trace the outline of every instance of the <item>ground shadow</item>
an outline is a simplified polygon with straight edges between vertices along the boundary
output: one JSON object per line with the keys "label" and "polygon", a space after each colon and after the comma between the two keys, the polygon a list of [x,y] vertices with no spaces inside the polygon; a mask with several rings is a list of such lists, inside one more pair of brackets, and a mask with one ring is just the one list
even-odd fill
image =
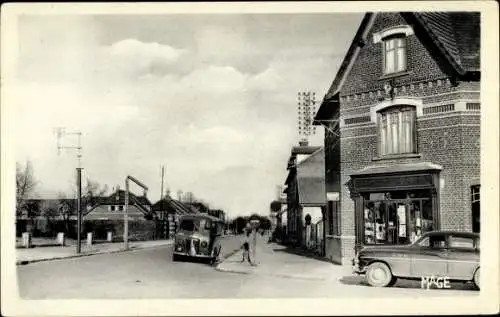
{"label": "ground shadow", "polygon": [[[349,276],[344,276],[338,280],[339,282],[345,285],[354,285],[358,286],[371,287],[367,282],[364,276],[353,275]],[[414,280],[398,279],[392,288],[401,289],[421,289],[422,287],[420,281]],[[447,290],[454,291],[452,290],[458,291],[458,290],[462,291],[466,290],[471,291],[475,291],[474,285],[471,283],[456,282],[452,282]],[[433,285],[430,290],[439,289],[434,286]]]}
{"label": "ground shadow", "polygon": [[336,264],[318,253],[313,251],[307,250],[302,249],[304,248],[296,247],[279,245],[275,245],[270,248],[275,252],[284,252],[290,254],[301,256],[333,264]]}

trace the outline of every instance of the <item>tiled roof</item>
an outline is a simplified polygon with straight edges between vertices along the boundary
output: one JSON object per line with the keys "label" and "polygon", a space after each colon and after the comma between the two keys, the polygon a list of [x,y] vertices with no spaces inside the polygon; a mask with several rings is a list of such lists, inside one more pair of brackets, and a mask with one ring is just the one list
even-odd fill
{"label": "tiled roof", "polygon": [[[83,206],[84,214],[88,214],[92,212],[95,208],[101,205],[125,205],[125,190],[119,190],[108,196],[101,196],[93,197],[92,200],[93,201],[90,209],[85,210],[85,206]],[[129,205],[135,205],[141,209],[142,209],[144,213],[148,213],[150,211],[144,206],[151,206],[151,203],[147,197],[143,196],[137,196],[129,191]]]}
{"label": "tiled roof", "polygon": [[[105,197],[95,197],[97,202],[100,204],[108,205],[112,205],[114,204],[118,205],[126,203],[125,202],[125,190],[117,190],[119,191],[115,192],[109,196]],[[143,205],[151,205],[151,203],[147,197],[143,196],[138,196],[130,192],[129,193],[129,201],[131,197],[135,198],[137,202]]]}
{"label": "tiled roof", "polygon": [[[436,48],[450,64],[456,73],[460,76],[466,75],[469,72],[480,72],[480,12],[401,12],[401,14],[408,23],[413,25],[416,35],[423,39],[430,39],[425,41]],[[368,34],[367,30],[370,28],[376,16],[374,13],[367,13],[363,18],[351,44],[337,73],[317,112],[314,120],[323,120],[329,117],[326,108],[333,107],[329,103],[337,94],[341,88],[343,80],[347,75],[350,62],[356,57],[360,46],[366,39],[362,37]]]}
{"label": "tiled roof", "polygon": [[179,201],[169,198],[165,198],[157,202],[152,206],[152,210],[156,212],[159,211],[166,211],[170,213],[174,213],[179,215],[192,214],[197,213],[196,211],[191,208],[190,207],[190,206]]}
{"label": "tiled roof", "polygon": [[[480,12],[417,12],[412,13],[418,22],[420,22],[437,45],[447,57],[451,59],[451,62],[459,74],[463,75],[467,71],[480,71]],[[405,17],[411,19],[412,17]]]}

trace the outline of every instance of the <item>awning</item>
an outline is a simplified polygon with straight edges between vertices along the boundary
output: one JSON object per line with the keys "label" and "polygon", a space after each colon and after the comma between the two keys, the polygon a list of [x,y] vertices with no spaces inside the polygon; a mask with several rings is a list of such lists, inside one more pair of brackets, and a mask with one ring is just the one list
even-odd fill
{"label": "awning", "polygon": [[353,173],[350,175],[353,176],[369,175],[378,174],[401,173],[408,172],[421,171],[442,170],[442,166],[428,162],[419,162],[417,163],[396,164],[384,165],[374,165],[368,166]]}
{"label": "awning", "polygon": [[322,206],[326,205],[325,173],[325,161],[324,148],[317,151],[297,165],[297,176],[299,203],[303,206]]}

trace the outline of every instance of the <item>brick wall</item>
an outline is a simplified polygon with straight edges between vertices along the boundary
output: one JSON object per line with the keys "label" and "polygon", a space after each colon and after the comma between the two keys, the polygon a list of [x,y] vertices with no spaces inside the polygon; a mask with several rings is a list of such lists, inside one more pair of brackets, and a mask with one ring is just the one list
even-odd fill
{"label": "brick wall", "polygon": [[[381,31],[390,26],[401,25],[406,25],[406,22],[399,13],[378,13],[371,30],[368,34],[366,44],[361,50],[349,74],[346,78],[341,93],[341,97],[357,93],[373,91],[378,89],[383,90],[384,80],[380,80],[383,75],[383,51],[382,47],[383,43],[374,43],[373,38],[373,34]],[[415,34],[407,37],[407,68],[410,74],[400,77],[394,79],[396,86],[412,83],[419,83],[420,81],[435,80],[448,77],[439,65],[420,41]],[[343,110],[348,109],[345,106]]]}
{"label": "brick wall", "polygon": [[[417,118],[417,139],[418,157],[377,160],[372,160],[378,156],[377,143],[377,124],[373,122],[343,126],[341,130],[340,151],[340,179],[341,193],[340,214],[342,227],[340,237],[326,239],[327,257],[344,262],[354,255],[354,202],[349,195],[346,184],[353,172],[369,165],[384,165],[396,163],[421,162],[431,162],[442,166],[441,179],[440,201],[441,229],[471,230],[471,213],[470,186],[478,183],[480,166],[480,154],[477,146],[480,130],[480,112],[456,108],[448,112],[427,113]],[[447,73],[415,35],[410,35],[407,39],[408,73],[394,79],[395,95],[420,99],[424,108],[462,102],[479,102],[479,82],[461,82],[454,86]],[[369,115],[371,107],[376,105],[386,96],[382,86],[386,80],[382,78],[382,43],[373,44],[373,33],[393,25],[408,24],[398,13],[379,13],[369,34],[365,45],[361,50],[340,92],[340,118]]]}

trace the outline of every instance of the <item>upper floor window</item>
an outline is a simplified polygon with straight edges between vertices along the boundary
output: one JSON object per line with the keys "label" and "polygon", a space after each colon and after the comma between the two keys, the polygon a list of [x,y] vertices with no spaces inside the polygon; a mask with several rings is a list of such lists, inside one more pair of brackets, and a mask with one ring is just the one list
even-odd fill
{"label": "upper floor window", "polygon": [[405,71],[406,69],[406,61],[407,57],[406,50],[406,38],[399,36],[390,37],[383,40],[384,54],[384,73],[388,74]]}
{"label": "upper floor window", "polygon": [[378,113],[379,145],[379,155],[384,156],[384,155],[407,154],[416,152],[416,122],[415,107],[411,106],[397,106],[395,107],[387,108],[379,112]]}

